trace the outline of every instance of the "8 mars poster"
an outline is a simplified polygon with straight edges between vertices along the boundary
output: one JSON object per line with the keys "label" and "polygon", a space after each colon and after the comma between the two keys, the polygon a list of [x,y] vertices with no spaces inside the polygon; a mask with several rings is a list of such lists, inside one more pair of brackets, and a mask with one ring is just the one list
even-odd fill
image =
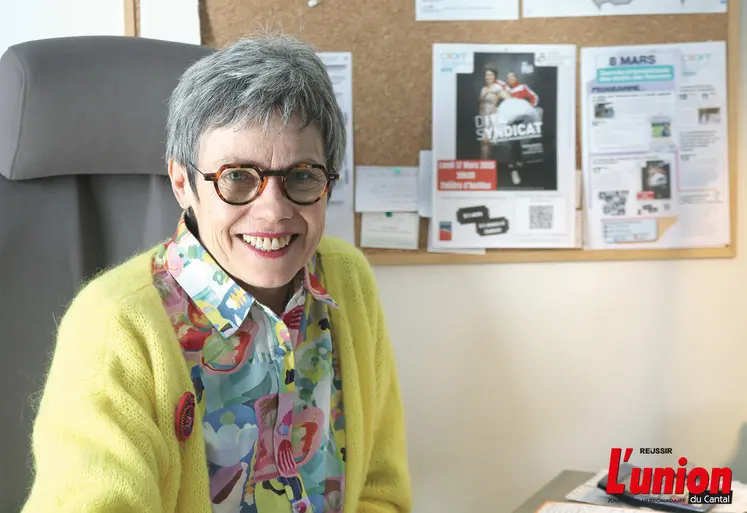
{"label": "8 mars poster", "polygon": [[443,248],[494,248],[575,247],[575,73],[576,51],[575,46],[492,45],[438,44],[434,46],[433,123],[433,213],[435,230],[430,235],[433,246]]}

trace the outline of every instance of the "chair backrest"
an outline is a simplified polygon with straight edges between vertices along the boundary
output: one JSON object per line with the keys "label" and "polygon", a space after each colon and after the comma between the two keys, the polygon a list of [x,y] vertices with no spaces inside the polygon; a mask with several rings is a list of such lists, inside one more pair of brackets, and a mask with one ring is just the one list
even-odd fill
{"label": "chair backrest", "polygon": [[56,322],[85,280],[172,235],[181,212],[169,185],[164,162],[167,99],[185,68],[213,50],[206,47],[128,37],[77,37],[34,41],[12,46],[0,59],[0,348],[0,389],[5,400],[0,412],[0,511],[17,511],[26,498],[31,477],[30,432],[54,344]]}

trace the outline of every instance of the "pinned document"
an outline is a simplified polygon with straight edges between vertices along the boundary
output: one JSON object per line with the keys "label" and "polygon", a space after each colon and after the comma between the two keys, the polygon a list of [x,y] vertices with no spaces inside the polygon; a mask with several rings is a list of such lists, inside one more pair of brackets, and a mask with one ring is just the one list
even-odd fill
{"label": "pinned document", "polygon": [[418,167],[413,167],[358,166],[356,166],[355,207],[356,212],[376,212],[380,213],[393,212],[418,212]]}
{"label": "pinned document", "polygon": [[335,187],[339,192],[330,199],[330,203],[339,203],[347,201],[347,190],[353,188],[354,148],[352,83],[352,52],[321,52],[317,54],[323,62],[332,83],[335,96],[344,116],[346,128],[346,152],[342,167],[339,171],[340,177]]}
{"label": "pinned document", "polygon": [[355,245],[355,214],[353,210],[352,200],[332,203],[327,204],[327,209],[325,225],[325,235],[339,238]]}
{"label": "pinned document", "polygon": [[454,21],[477,20],[519,20],[519,0],[471,0],[467,2],[460,0],[416,0],[416,21]]}
{"label": "pinned document", "polygon": [[666,249],[725,247],[731,243],[731,198],[727,85],[727,47],[724,41],[616,47],[586,47],[581,52],[581,82],[584,190],[584,200],[588,230],[587,248],[597,250]]}
{"label": "pinned document", "polygon": [[432,152],[429,150],[421,150],[419,156],[418,181],[418,212],[421,217],[431,218],[432,214],[433,178],[433,169]]}
{"label": "pinned document", "polygon": [[726,0],[585,0],[523,0],[523,14],[524,18],[549,17],[607,16],[640,15],[673,14],[725,13],[727,9]]}
{"label": "pinned document", "polygon": [[197,45],[201,45],[201,32],[198,0],[140,0],[140,37]]}
{"label": "pinned document", "polygon": [[361,247],[368,248],[414,250],[419,249],[419,233],[420,219],[417,213],[366,213],[362,214],[360,243]]}

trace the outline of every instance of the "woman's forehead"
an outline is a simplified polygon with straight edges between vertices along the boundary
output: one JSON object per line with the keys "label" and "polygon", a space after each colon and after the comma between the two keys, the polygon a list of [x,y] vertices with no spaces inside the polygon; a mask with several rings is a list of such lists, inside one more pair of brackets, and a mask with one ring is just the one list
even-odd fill
{"label": "woman's forehead", "polygon": [[203,138],[198,159],[200,162],[215,165],[244,162],[267,166],[305,161],[311,163],[323,164],[324,156],[322,138],[319,130],[315,126],[310,125],[301,129],[295,122],[284,126],[270,126],[268,130],[260,126],[219,128],[211,131]]}

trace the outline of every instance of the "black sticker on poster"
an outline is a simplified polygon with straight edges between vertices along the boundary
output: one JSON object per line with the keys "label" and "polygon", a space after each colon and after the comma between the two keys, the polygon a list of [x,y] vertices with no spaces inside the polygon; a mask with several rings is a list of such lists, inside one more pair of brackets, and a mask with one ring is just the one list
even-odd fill
{"label": "black sticker on poster", "polygon": [[481,236],[498,235],[507,233],[509,230],[509,223],[507,218],[503,217],[498,217],[500,218],[489,219],[483,222],[478,222],[476,225],[477,233]]}
{"label": "black sticker on poster", "polygon": [[487,207],[483,206],[476,206],[474,207],[468,207],[457,210],[456,215],[457,221],[461,224],[470,224],[480,222],[488,221],[489,217],[489,213]]}

